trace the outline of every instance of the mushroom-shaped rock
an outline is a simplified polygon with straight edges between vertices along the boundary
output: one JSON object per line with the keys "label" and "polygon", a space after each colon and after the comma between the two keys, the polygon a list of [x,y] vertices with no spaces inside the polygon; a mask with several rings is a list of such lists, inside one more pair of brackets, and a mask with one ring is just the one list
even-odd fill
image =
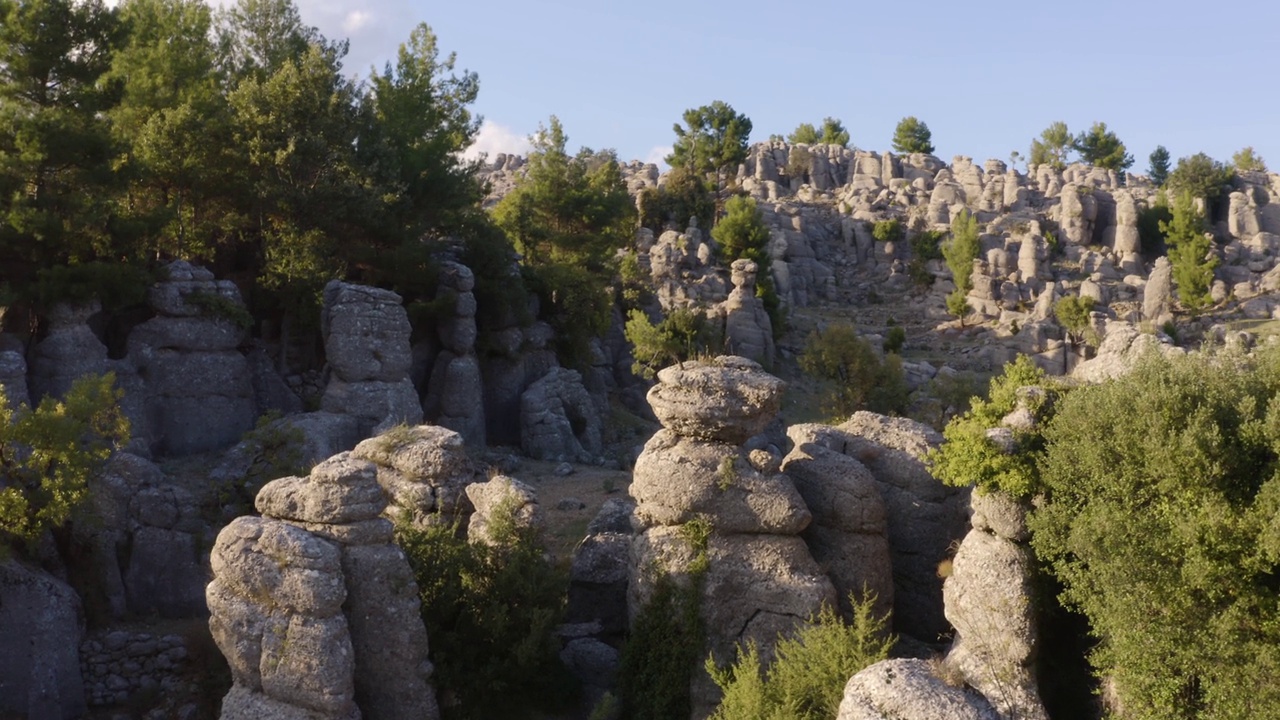
{"label": "mushroom-shaped rock", "polygon": [[658,383],[648,392],[648,401],[663,426],[682,436],[740,444],[763,430],[779,411],[785,383],[769,374],[756,362],[736,356],[721,356],[709,361],[690,361],[666,368],[658,373]]}

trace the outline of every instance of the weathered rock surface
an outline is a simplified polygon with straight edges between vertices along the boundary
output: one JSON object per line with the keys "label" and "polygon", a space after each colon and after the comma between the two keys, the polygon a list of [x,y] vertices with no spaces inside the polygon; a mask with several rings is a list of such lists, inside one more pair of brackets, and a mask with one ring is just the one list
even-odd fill
{"label": "weathered rock surface", "polygon": [[493,544],[505,540],[500,537],[494,537],[492,529],[496,522],[506,522],[506,518],[498,520],[499,515],[508,516],[515,526],[540,530],[544,522],[535,489],[526,484],[508,476],[498,475],[486,482],[469,484],[466,488],[466,494],[476,509],[471,516],[467,531],[469,542]]}
{"label": "weathered rock surface", "polygon": [[232,669],[234,685],[223,704],[223,718],[277,717],[325,719],[438,717],[426,632],[420,620],[416,581],[405,557],[391,542],[391,523],[379,516],[386,503],[373,464],[344,452],[316,466],[307,478],[281,478],[265,485],[256,502],[267,517],[240,517],[220,532],[210,561],[216,578],[207,588],[211,632]]}
{"label": "weathered rock surface", "polygon": [[[661,574],[668,574],[678,582],[700,582],[702,618],[707,629],[706,648],[722,665],[732,661],[737,643],[755,639],[768,661],[777,638],[824,605],[836,603],[835,590],[798,534],[809,524],[812,516],[788,476],[778,471],[779,457],[761,448],[749,450],[742,443],[768,426],[777,411],[783,384],[762,371],[757,363],[738,357],[720,357],[707,363],[695,362],[664,369],[648,398],[664,427],[647,445],[636,462],[631,491],[636,500],[635,523],[643,529],[632,541],[627,604],[633,619],[647,603]],[[695,667],[691,686],[695,718],[710,714],[720,693],[704,670]],[[686,530],[695,519],[708,531],[704,546]],[[704,562],[707,570],[695,578],[690,574]]]}
{"label": "weathered rock surface", "polygon": [[601,421],[592,398],[583,384],[581,374],[574,370],[555,368],[534,383],[521,395],[520,412],[521,447],[529,456],[541,460],[598,463],[602,449]]}
{"label": "weathered rock surface", "polygon": [[474,295],[474,275],[470,269],[456,262],[443,262],[438,279],[437,301],[445,303],[450,310],[437,327],[439,339],[444,349],[436,358],[428,384],[423,406],[425,417],[434,423],[458,431],[470,445],[483,446],[486,441],[486,427],[483,379],[475,348],[477,329],[475,317],[477,307]]}
{"label": "weathered rock surface", "polygon": [[767,367],[772,367],[775,354],[772,323],[761,299],[756,296],[757,264],[751,260],[739,259],[732,263],[731,276],[734,287],[720,309],[724,316],[724,343],[726,351],[755,361]]}
{"label": "weathered rock surface", "polygon": [[81,305],[59,304],[52,309],[47,318],[49,330],[45,338],[33,347],[28,362],[30,375],[27,380],[31,401],[38,404],[44,396],[63,397],[77,379],[84,376],[104,373],[107,369],[107,349],[88,325],[89,319],[101,311],[101,305],[95,300]]}
{"label": "weathered rock surface", "polygon": [[412,361],[409,321],[400,296],[391,291],[336,281],[325,286],[321,325],[331,376],[322,400],[322,410],[351,415],[359,419],[364,435],[370,434],[377,428],[403,423],[416,424],[422,422],[422,407],[408,374]]}
{"label": "weathered rock surface", "polygon": [[811,513],[786,475],[757,471],[736,445],[688,438],[665,429],[654,434],[637,460],[630,492],[637,502],[636,516],[647,525],[679,525],[701,516],[707,518],[717,530],[726,533],[748,533],[759,532],[792,535],[799,534],[810,523]]}
{"label": "weathered rock surface", "polygon": [[665,368],[658,373],[658,383],[648,393],[650,405],[664,427],[686,437],[740,444],[763,430],[778,412],[785,383],[766,373],[757,362],[733,356],[723,356],[707,362],[692,361]]}
{"label": "weathered rock surface", "polygon": [[[826,571],[837,591],[841,610],[851,612],[850,595],[862,599],[866,593],[873,593],[877,602],[873,607],[877,616],[888,616],[893,607],[894,589],[885,508],[873,476],[862,464],[847,456],[816,444],[799,441],[783,461],[782,470],[791,478],[804,501],[813,514],[813,521],[802,535],[815,559]],[[792,428],[791,436],[803,438],[805,430]]]}
{"label": "weathered rock surface", "polygon": [[351,454],[353,459],[366,460],[375,464],[377,482],[390,499],[389,515],[396,516],[402,512],[408,512],[410,521],[420,525],[441,518],[448,522],[467,511],[465,487],[472,482],[474,471],[460,434],[447,428],[430,425],[420,425],[409,428],[395,428],[381,435],[361,442]]}
{"label": "weathered rock surface", "polygon": [[83,717],[87,710],[78,654],[84,623],[79,598],[70,586],[42,571],[30,568],[11,559],[0,562],[0,716],[39,718],[66,720]]}
{"label": "weathered rock surface", "polygon": [[884,661],[871,666],[854,675],[846,685],[837,720],[1004,720],[980,694],[967,688],[953,686],[935,675],[929,661],[911,659]]}

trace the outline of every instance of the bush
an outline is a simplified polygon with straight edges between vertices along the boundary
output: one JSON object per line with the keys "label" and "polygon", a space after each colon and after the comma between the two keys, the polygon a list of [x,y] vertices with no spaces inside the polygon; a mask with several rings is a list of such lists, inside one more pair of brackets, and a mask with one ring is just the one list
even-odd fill
{"label": "bush", "polygon": [[97,298],[105,310],[116,310],[145,302],[148,287],[159,279],[157,275],[139,266],[123,263],[96,261],[71,265],[58,265],[41,269],[37,274],[34,291],[36,303],[45,309],[61,302],[81,304]]}
{"label": "bush", "polygon": [[701,617],[703,586],[708,560],[707,551],[710,523],[698,517],[682,526],[682,536],[692,546],[695,556],[685,577],[679,579],[663,567],[652,568],[653,594],[634,619],[629,637],[622,653],[618,677],[618,691],[627,717],[631,720],[664,720],[691,716],[691,678],[704,650],[705,630]]}
{"label": "bush", "polygon": [[1210,292],[1218,259],[1211,255],[1212,240],[1207,236],[1204,217],[1196,208],[1190,193],[1182,192],[1174,203],[1171,221],[1159,225],[1168,246],[1173,278],[1176,284],[1179,299],[1183,306],[1192,311],[1199,310],[1211,302]]}
{"label": "bush", "polygon": [[1203,153],[1199,153],[1192,156],[1179,159],[1177,165],[1168,178],[1168,186],[1177,195],[1189,192],[1192,197],[1202,199],[1211,206],[1218,199],[1234,177],[1235,173],[1233,168],[1226,166]]}
{"label": "bush", "polygon": [[941,251],[952,274],[956,289],[947,296],[946,303],[949,313],[963,320],[970,310],[967,300],[967,295],[972,286],[973,261],[977,258],[980,250],[980,239],[978,221],[968,210],[963,210],[952,222],[950,239],[942,244]]}
{"label": "bush", "polygon": [[873,227],[872,233],[875,240],[882,242],[895,242],[899,241],[903,238],[905,231],[901,221],[895,218],[876,222]]}
{"label": "bush", "polygon": [[436,675],[435,680],[444,698],[455,697],[455,702],[441,702],[445,720],[536,717],[538,712],[565,709],[576,693],[574,682],[558,657],[559,643],[553,634],[562,617],[568,577],[549,562],[534,531],[515,525],[513,507],[499,507],[487,531],[496,544],[470,543],[459,537],[459,527],[445,523],[420,530],[403,521],[397,525],[397,542],[405,552],[414,571],[421,599],[421,616],[427,628]]}
{"label": "bush", "polygon": [[703,355],[713,355],[719,352],[722,342],[717,328],[713,326],[701,312],[686,308],[677,308],[655,326],[641,310],[630,310],[624,331],[627,339],[632,345],[634,360],[631,371],[638,376],[651,379],[664,367]]}
{"label": "bush", "polygon": [[887,658],[894,641],[886,632],[887,619],[874,616],[874,595],[860,600],[851,596],[853,622],[848,625],[832,607],[825,606],[791,637],[780,638],[775,647],[776,660],[763,672],[758,649],[754,642],[739,648],[735,662],[730,668],[718,668],[711,657],[706,660],[706,670],[725,694],[711,720],[783,719],[790,720],[823,720],[837,716],[847,680],[862,669]]}
{"label": "bush", "polygon": [[596,275],[582,267],[567,263],[549,263],[535,267],[524,266],[525,283],[537,294],[540,301],[541,316],[556,330],[556,352],[565,367],[584,368],[590,364],[592,339],[602,336],[609,329],[612,307],[612,299]]}
{"label": "bush", "polygon": [[883,341],[882,346],[883,350],[887,353],[896,355],[900,355],[906,340],[906,334],[905,329],[900,326],[894,326],[889,328]]}
{"label": "bush", "polygon": [[922,231],[910,236],[910,242],[912,257],[908,265],[908,274],[917,285],[924,286],[932,285],[935,278],[927,269],[927,263],[932,260],[940,260],[944,258],[941,247],[941,243],[944,233],[937,231]]}
{"label": "bush", "polygon": [[1083,296],[1063,296],[1053,307],[1054,314],[1060,325],[1075,339],[1084,338],[1089,345],[1094,347],[1098,345],[1099,339],[1090,324],[1090,316],[1095,304],[1095,298]]}
{"label": "bush", "polygon": [[836,324],[821,332],[811,334],[799,359],[800,368],[807,374],[832,386],[826,410],[836,417],[846,417],[859,410],[865,409],[884,414],[900,414],[906,409],[907,391],[900,358],[894,354],[880,359],[868,341],[858,336],[854,328],[847,324]]}
{"label": "bush", "polygon": [[1086,614],[1099,644],[1090,658],[1100,676],[1111,678],[1125,717],[1159,720],[1278,717],[1280,712],[1280,600],[1280,426],[1280,359],[1272,349],[1255,358],[1203,353],[1170,359],[1150,356],[1129,375],[1106,384],[1075,389],[1062,402],[1045,432],[1047,447],[1040,469],[1045,502],[1030,518],[1033,548],[1065,585],[1063,601]]}
{"label": "bush", "polygon": [[1038,430],[1013,432],[1018,452],[1007,455],[988,438],[987,431],[1000,425],[1003,418],[1018,407],[1018,388],[1033,386],[1041,388],[1043,392],[1038,401],[1028,398],[1032,406],[1028,408],[1037,419],[1046,419],[1062,389],[1051,382],[1028,356],[1023,355],[1013,362],[1006,364],[1002,375],[992,378],[987,399],[974,398],[969,411],[951,421],[943,431],[945,443],[928,455],[932,473],[946,484],[963,487],[974,485],[982,492],[1001,491],[1015,498],[1031,497],[1042,489],[1036,464],[1044,446],[1043,438]]}
{"label": "bush", "polygon": [[0,537],[34,542],[44,531],[64,525],[87,496],[89,479],[95,475],[115,450],[129,441],[129,422],[118,407],[124,393],[114,387],[114,374],[78,378],[61,401],[50,396],[43,399],[34,411],[23,405],[13,411],[0,387]]}
{"label": "bush", "polygon": [[690,218],[697,218],[698,227],[706,229],[712,227],[716,208],[712,189],[704,179],[682,167],[675,167],[668,174],[662,187],[644,189],[639,198],[640,225],[660,234],[670,222],[680,229],[686,228]]}

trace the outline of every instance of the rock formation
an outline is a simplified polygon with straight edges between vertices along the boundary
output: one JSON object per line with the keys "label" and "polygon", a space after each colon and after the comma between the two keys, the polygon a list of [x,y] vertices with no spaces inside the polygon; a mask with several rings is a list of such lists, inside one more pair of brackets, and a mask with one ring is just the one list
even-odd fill
{"label": "rock formation", "polygon": [[875,478],[867,468],[855,459],[824,446],[818,438],[828,429],[824,426],[800,425],[787,428],[795,447],[783,460],[782,469],[792,480],[813,515],[813,521],[802,534],[816,561],[825,568],[837,591],[841,609],[850,613],[849,595],[861,599],[867,591],[874,594],[877,603],[872,607],[877,616],[889,616],[894,604],[893,570],[891,566],[886,513]]}
{"label": "rock formation", "polygon": [[31,402],[38,404],[45,395],[62,398],[74,381],[83,376],[105,373],[107,366],[107,349],[88,325],[89,319],[101,311],[100,302],[93,300],[82,304],[62,303],[54,306],[45,318],[48,326],[48,334],[32,348],[29,364],[29,377],[27,381]]}
{"label": "rock formation", "polygon": [[86,716],[87,708],[77,652],[83,632],[84,619],[79,598],[69,585],[43,572],[10,559],[0,562],[0,716],[57,720],[69,720]]}
{"label": "rock formation", "polygon": [[455,431],[438,426],[422,425],[410,428],[395,428],[379,436],[365,440],[352,451],[352,458],[373,463],[376,468],[376,479],[390,501],[386,514],[394,520],[406,512],[410,521],[419,526],[436,522],[450,523],[460,519],[470,510],[465,493],[466,486],[472,482],[474,472],[461,436]]}
{"label": "rock formation", "polygon": [[[764,450],[747,451],[742,444],[765,428],[778,411],[783,385],[750,360],[728,356],[708,362],[691,362],[661,370],[648,399],[664,427],[647,444],[636,464],[631,492],[637,503],[635,518],[642,530],[632,543],[629,606],[633,618],[646,603],[656,583],[655,569],[690,583],[690,571],[705,559],[700,608],[707,632],[707,648],[722,665],[733,660],[736,645],[754,639],[768,658],[777,637],[826,603],[836,603],[835,591],[799,536],[813,517],[789,477],[779,471],[779,458]],[[696,670],[693,682],[694,716],[703,717],[714,707],[719,692],[703,671]],[[710,531],[702,548],[684,528],[694,520]]]}
{"label": "rock formation", "polygon": [[602,449],[602,422],[593,400],[582,383],[582,375],[577,371],[554,367],[543,377],[534,383],[522,394],[520,410],[521,448],[529,456],[541,460],[598,464]]}
{"label": "rock formation", "polygon": [[221,531],[211,557],[214,578],[207,588],[211,632],[231,667],[234,686],[223,701],[222,718],[293,717],[323,719],[438,717],[425,629],[418,614],[417,586],[406,558],[392,542],[392,523],[379,515],[387,504],[372,464],[342,453],[316,466],[307,478],[285,477],[265,485],[256,500],[263,517],[239,517]]}
{"label": "rock formation", "polygon": [[422,407],[408,374],[412,360],[409,341],[411,330],[401,297],[391,291],[335,281],[325,287],[321,325],[330,375],[321,404],[323,410],[358,417],[364,437],[396,424],[419,424],[423,419]]}
{"label": "rock formation", "polygon": [[[125,409],[132,408],[133,433],[147,438],[153,452],[182,455],[231,446],[253,425],[258,414],[249,364],[239,348],[248,336],[235,313],[246,313],[238,288],[230,281],[217,281],[208,270],[178,260],[165,267],[166,279],[150,287],[147,300],[157,316],[135,327],[127,339],[128,354],[120,375],[127,394]],[[135,375],[139,381],[133,383],[128,375]]]}
{"label": "rock formation", "polygon": [[854,675],[846,685],[836,720],[1004,720],[979,693],[956,682],[939,677],[934,665],[927,661],[915,659],[898,659],[877,663]]}
{"label": "rock formation", "polygon": [[469,445],[482,446],[486,443],[485,410],[480,364],[474,350],[478,332],[475,317],[477,306],[473,291],[474,277],[470,269],[458,263],[450,261],[444,263],[439,275],[437,299],[445,304],[447,313],[436,329],[443,349],[435,359],[428,385],[424,405],[425,416],[434,423],[458,431]]}
{"label": "rock formation", "polygon": [[731,269],[734,288],[720,308],[724,318],[724,344],[727,352],[756,361],[767,367],[772,367],[775,353],[772,324],[761,299],[756,296],[756,277],[758,269],[756,263],[750,260],[740,259],[733,262]]}

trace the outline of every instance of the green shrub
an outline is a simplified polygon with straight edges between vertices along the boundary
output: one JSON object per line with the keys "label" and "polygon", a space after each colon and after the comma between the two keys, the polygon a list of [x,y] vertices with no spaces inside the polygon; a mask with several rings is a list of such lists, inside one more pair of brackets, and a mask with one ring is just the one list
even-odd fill
{"label": "green shrub", "polygon": [[1171,220],[1160,225],[1168,246],[1173,278],[1177,288],[1178,297],[1182,305],[1193,312],[1203,308],[1211,302],[1210,292],[1218,259],[1210,253],[1213,243],[1206,233],[1205,219],[1195,206],[1190,192],[1182,192],[1173,205]]}
{"label": "green shrub", "polygon": [[558,357],[566,367],[585,368],[590,364],[591,340],[601,336],[608,330],[613,300],[597,276],[584,268],[572,264],[548,263],[536,267],[524,266],[526,282],[540,298],[541,317],[556,330],[556,348]]}
{"label": "green shrub", "polygon": [[697,218],[698,227],[706,229],[712,227],[716,208],[711,186],[696,174],[682,167],[674,167],[667,175],[665,183],[660,188],[648,188],[641,192],[639,200],[640,225],[660,234],[670,222],[680,229],[686,228],[690,218]]}
{"label": "green shrub", "polygon": [[881,360],[866,340],[858,336],[856,330],[849,324],[835,324],[821,332],[811,334],[799,359],[800,367],[805,373],[829,386],[830,393],[826,409],[835,417],[847,417],[855,411],[865,409],[884,414],[898,414],[905,410],[908,395],[900,359],[897,355],[890,355]]}
{"label": "green shrub", "polygon": [[906,334],[905,329],[900,326],[894,326],[889,328],[883,341],[882,346],[885,352],[891,354],[900,355],[906,340]]}
{"label": "green shrub", "polygon": [[896,242],[902,240],[905,234],[905,229],[899,219],[896,218],[879,221],[874,224],[872,232],[874,239],[880,242]]}
{"label": "green shrub", "polygon": [[944,430],[945,443],[928,455],[932,473],[946,484],[963,487],[973,485],[983,492],[1002,491],[1016,498],[1030,497],[1041,490],[1037,463],[1045,444],[1039,430],[1014,432],[1019,452],[1007,455],[987,437],[987,431],[1000,425],[1001,420],[1018,406],[1018,388],[1034,385],[1044,390],[1041,400],[1028,409],[1039,419],[1047,418],[1056,398],[1063,390],[1051,382],[1027,355],[1005,365],[1002,375],[992,378],[987,399],[974,398],[969,411],[951,421]]}
{"label": "green shrub", "polygon": [[458,527],[442,523],[422,530],[402,521],[397,527],[397,543],[403,548],[414,571],[421,599],[421,616],[427,628],[436,675],[435,680],[444,698],[455,698],[441,704],[445,720],[537,717],[539,712],[562,710],[575,699],[576,685],[558,657],[559,643],[553,633],[561,619],[567,584],[566,574],[549,562],[534,531],[516,525],[513,505],[498,508],[487,531],[496,544],[470,543],[459,537]]}
{"label": "green shrub", "polygon": [[699,518],[686,523],[680,533],[694,551],[695,556],[684,577],[678,578],[662,567],[651,568],[653,592],[632,623],[631,631],[622,653],[618,677],[618,692],[626,717],[632,720],[662,720],[689,717],[691,712],[691,678],[704,652],[705,628],[701,618],[703,586],[708,563],[707,545],[711,528],[705,519]]}
{"label": "green shrub", "polygon": [[922,231],[910,236],[910,243],[912,255],[908,265],[908,274],[917,285],[924,286],[932,285],[935,278],[927,269],[927,263],[932,260],[943,260],[941,242],[945,234],[939,231]]}
{"label": "green shrub", "polygon": [[706,670],[725,694],[711,720],[825,720],[836,716],[847,680],[862,669],[887,658],[894,641],[886,632],[887,618],[875,617],[873,595],[860,600],[852,596],[853,622],[847,625],[833,607],[825,606],[791,637],[781,637],[775,647],[776,658],[766,671],[762,669],[758,649],[754,642],[739,648],[736,660],[730,668],[717,668],[712,657],[706,660]]}
{"label": "green shrub", "polygon": [[243,304],[230,299],[219,294],[197,291],[183,295],[184,302],[198,308],[203,316],[213,318],[227,320],[243,330],[251,328],[254,323],[254,318]]}
{"label": "green shrub", "polygon": [[1169,359],[1149,355],[1129,376],[1102,385],[1079,388],[1064,398],[1044,434],[1048,444],[1040,468],[1045,501],[1030,519],[1033,547],[1065,586],[1063,601],[1086,614],[1098,644],[1090,659],[1099,675],[1110,679],[1126,718],[1173,720],[1280,717],[1280,581],[1280,357],[1272,349],[1256,357],[1202,353]]}
{"label": "green shrub", "polygon": [[129,441],[129,422],[118,406],[124,394],[114,387],[114,374],[77,378],[62,401],[51,396],[44,398],[34,411],[23,405],[13,411],[0,387],[0,468],[4,481],[0,486],[0,538],[33,541],[45,531],[64,525],[87,496],[89,482],[116,449]]}
{"label": "green shrub", "polygon": [[687,308],[677,308],[655,326],[641,310],[630,310],[624,331],[627,340],[632,344],[634,361],[631,372],[651,380],[661,368],[702,355],[715,354],[719,352],[722,342],[717,328],[713,326],[701,312]]}
{"label": "green shrub", "polygon": [[1095,303],[1094,298],[1085,296],[1064,296],[1058,300],[1053,309],[1056,318],[1061,326],[1076,340],[1083,338],[1090,346],[1097,347],[1099,339],[1090,324],[1090,314],[1093,310]]}

